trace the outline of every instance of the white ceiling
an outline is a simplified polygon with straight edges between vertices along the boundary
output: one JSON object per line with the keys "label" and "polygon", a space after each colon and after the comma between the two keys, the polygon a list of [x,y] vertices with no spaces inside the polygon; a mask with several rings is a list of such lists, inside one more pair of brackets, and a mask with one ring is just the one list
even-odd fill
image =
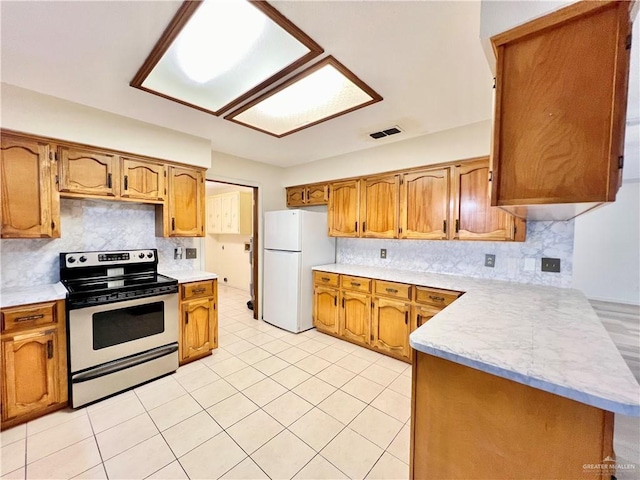
{"label": "white ceiling", "polygon": [[[480,2],[444,1],[399,2],[395,1],[315,1],[271,2],[275,7],[375,90],[385,99],[381,102],[280,139],[247,128],[130,87],[129,83],[181,3],[173,1],[4,1],[0,2],[1,27],[2,81],[11,84],[176,130],[211,139],[213,150],[281,166],[291,166],[484,120],[491,118],[492,77],[479,40]],[[367,134],[395,125],[402,126],[404,133],[387,139],[373,140]]]}

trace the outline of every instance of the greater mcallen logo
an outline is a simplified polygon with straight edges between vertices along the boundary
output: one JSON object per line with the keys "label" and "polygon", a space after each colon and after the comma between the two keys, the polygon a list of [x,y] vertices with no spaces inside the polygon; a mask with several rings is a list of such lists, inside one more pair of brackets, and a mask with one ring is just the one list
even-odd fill
{"label": "greater mcallen logo", "polygon": [[636,467],[636,465],[631,463],[625,464],[616,463],[616,459],[613,457],[608,455],[603,459],[601,463],[595,464],[584,464],[583,468],[585,472],[591,472],[599,474],[602,473],[608,473],[613,474],[617,471],[626,470],[634,470]]}

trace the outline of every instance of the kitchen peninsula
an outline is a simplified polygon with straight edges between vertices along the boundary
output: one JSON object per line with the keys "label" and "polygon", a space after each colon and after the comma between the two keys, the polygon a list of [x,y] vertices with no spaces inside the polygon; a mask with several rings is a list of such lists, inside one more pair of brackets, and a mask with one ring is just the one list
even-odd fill
{"label": "kitchen peninsula", "polygon": [[[613,457],[613,412],[640,417],[640,387],[584,295],[576,290],[428,273],[381,269],[354,265],[334,264],[315,267],[318,271],[462,292],[460,297],[411,334],[410,343],[413,350],[412,433],[412,478],[569,478],[594,477],[593,470],[584,466],[600,464],[608,457]],[[613,472],[597,471],[601,478]]]}

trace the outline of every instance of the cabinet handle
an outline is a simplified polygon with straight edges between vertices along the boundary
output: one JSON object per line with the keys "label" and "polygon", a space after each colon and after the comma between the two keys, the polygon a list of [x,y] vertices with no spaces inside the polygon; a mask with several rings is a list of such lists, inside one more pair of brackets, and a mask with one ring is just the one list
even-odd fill
{"label": "cabinet handle", "polygon": [[363,227],[363,233],[366,232],[366,222],[367,221],[363,222],[362,229]]}
{"label": "cabinet handle", "polygon": [[445,220],[443,220],[443,233],[445,233],[446,235],[447,229],[447,221]]}
{"label": "cabinet handle", "polygon": [[53,342],[52,340],[48,340],[47,343],[47,357],[48,359],[52,359],[53,357]]}
{"label": "cabinet handle", "polygon": [[206,290],[206,288],[202,288],[204,287],[200,288],[196,288],[192,290],[192,293],[195,294],[204,293]]}
{"label": "cabinet handle", "polygon": [[456,219],[455,224],[455,232],[458,233],[460,228],[460,223],[459,219]]}
{"label": "cabinet handle", "polygon": [[399,290],[391,288],[386,288],[386,291],[389,293],[397,294]]}
{"label": "cabinet handle", "polygon": [[171,223],[171,230],[174,231],[175,231],[175,218],[172,218]]}
{"label": "cabinet handle", "polygon": [[302,194],[302,201],[304,204],[305,198],[305,192],[303,189]]}
{"label": "cabinet handle", "polygon": [[188,313],[185,312],[185,325],[188,325]]}
{"label": "cabinet handle", "polygon": [[328,277],[321,277],[321,280],[324,282],[329,282],[330,280],[330,278]]}
{"label": "cabinet handle", "polygon": [[444,302],[445,298],[443,297],[431,295],[429,295],[429,298],[434,301],[440,302]]}
{"label": "cabinet handle", "polygon": [[360,287],[361,285],[361,283],[353,282],[351,282],[351,286],[354,287]]}
{"label": "cabinet handle", "polygon": [[108,188],[112,188],[112,174],[110,173],[108,173],[107,178],[107,186]]}
{"label": "cabinet handle", "polygon": [[409,315],[408,311],[405,311],[405,324],[408,325],[408,315]]}
{"label": "cabinet handle", "polygon": [[344,310],[345,306],[345,300],[343,296],[342,301],[342,307]]}
{"label": "cabinet handle", "polygon": [[128,190],[128,175],[125,175],[124,178],[124,190]]}
{"label": "cabinet handle", "polygon": [[337,296],[335,296],[334,299],[334,306],[337,306]]}
{"label": "cabinet handle", "polygon": [[358,223],[356,220],[355,225],[354,229],[356,233],[358,230]]}
{"label": "cabinet handle", "polygon": [[21,322],[25,321],[36,320],[44,317],[44,314],[39,314],[37,315],[33,315],[15,318],[15,322]]}
{"label": "cabinet handle", "polygon": [[417,327],[420,327],[422,324],[422,316],[423,315],[419,314],[417,316]]}

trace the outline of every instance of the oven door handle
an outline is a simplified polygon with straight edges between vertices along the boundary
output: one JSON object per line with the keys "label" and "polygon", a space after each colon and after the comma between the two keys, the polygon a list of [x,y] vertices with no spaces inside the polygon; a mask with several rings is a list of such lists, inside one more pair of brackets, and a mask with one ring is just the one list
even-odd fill
{"label": "oven door handle", "polygon": [[113,361],[91,369],[82,373],[72,374],[72,383],[80,383],[111,374],[151,361],[178,351],[178,343],[173,343],[165,346],[152,349],[140,354],[130,357]]}

